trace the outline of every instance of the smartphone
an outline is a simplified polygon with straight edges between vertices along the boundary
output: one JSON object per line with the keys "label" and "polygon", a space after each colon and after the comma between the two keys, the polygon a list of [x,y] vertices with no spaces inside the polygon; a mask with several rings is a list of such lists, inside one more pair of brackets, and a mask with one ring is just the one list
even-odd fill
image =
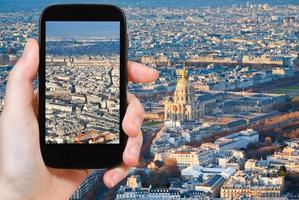
{"label": "smartphone", "polygon": [[39,34],[40,54],[39,79],[39,116],[40,144],[42,156],[46,165],[55,168],[72,168],[76,169],[107,168],[121,163],[123,150],[124,150],[127,138],[122,128],[122,122],[126,109],[127,77],[127,38],[126,21],[124,13],[120,8],[110,5],[86,4],[65,4],[61,5],[52,5],[44,9],[40,17],[40,30]]}

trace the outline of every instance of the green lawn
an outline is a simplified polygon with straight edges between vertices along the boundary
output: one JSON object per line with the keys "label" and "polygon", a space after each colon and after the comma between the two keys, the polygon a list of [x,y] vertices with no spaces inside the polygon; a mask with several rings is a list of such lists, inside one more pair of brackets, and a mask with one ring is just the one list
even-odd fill
{"label": "green lawn", "polygon": [[146,121],[148,122],[144,122],[143,125],[144,126],[153,126],[161,123],[162,122],[154,121]]}
{"label": "green lawn", "polygon": [[299,90],[299,85],[293,85],[291,86],[286,87],[282,88],[279,88],[271,90],[271,93],[283,94],[291,92],[298,90]]}

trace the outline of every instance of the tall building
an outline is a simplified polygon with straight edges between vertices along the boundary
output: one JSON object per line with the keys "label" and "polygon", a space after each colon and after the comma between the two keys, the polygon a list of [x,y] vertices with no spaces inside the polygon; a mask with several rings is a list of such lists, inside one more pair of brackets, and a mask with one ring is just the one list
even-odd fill
{"label": "tall building", "polygon": [[131,176],[127,178],[127,187],[134,189],[139,188],[141,187],[141,183],[140,176],[138,175],[131,175]]}
{"label": "tall building", "polygon": [[189,166],[200,165],[207,165],[213,162],[213,160],[214,156],[213,151],[209,150],[200,149],[196,151],[188,149],[184,151],[171,152],[169,155],[169,158],[176,160],[177,163],[180,168],[184,168]]}
{"label": "tall building", "polygon": [[88,194],[89,193],[91,192],[95,185],[99,182],[101,178],[101,173],[103,173],[99,170],[95,170],[91,175],[87,177],[84,181],[72,196],[70,199],[71,200],[76,200],[85,199]]}
{"label": "tall building", "polygon": [[165,124],[166,126],[171,127],[180,127],[184,121],[189,120],[196,120],[200,118],[203,112],[199,112],[204,109],[203,108],[203,104],[197,103],[199,102],[195,100],[195,96],[193,87],[191,83],[188,78],[187,71],[184,67],[181,71],[181,77],[177,82],[176,89],[173,95],[174,96],[169,98],[164,102]]}
{"label": "tall building", "polygon": [[[135,175],[128,177],[127,184],[126,186],[120,186],[116,194],[115,200],[132,200],[136,199],[149,200],[173,200],[177,199],[200,200],[211,200],[211,193],[209,192],[200,191],[192,190],[187,190],[184,188],[180,187],[160,188],[153,188],[151,185],[147,188],[141,186],[140,177]],[[216,184],[212,184],[208,189],[214,190],[215,186],[216,185],[217,186],[217,180],[216,180],[211,183],[216,183]]]}
{"label": "tall building", "polygon": [[284,186],[284,177],[278,176],[265,176],[258,173],[252,172],[250,173],[242,171],[238,171],[227,181],[221,189],[220,197],[227,200],[234,199],[239,199],[243,197],[253,199],[266,199],[270,198],[275,199],[282,197],[282,194]]}
{"label": "tall building", "polygon": [[287,142],[288,146],[285,147],[282,151],[278,151],[273,154],[274,155],[269,155],[267,158],[267,160],[271,161],[271,165],[275,166],[277,168],[284,166],[286,167],[287,171],[289,171],[297,173],[299,172],[299,139],[297,138]]}

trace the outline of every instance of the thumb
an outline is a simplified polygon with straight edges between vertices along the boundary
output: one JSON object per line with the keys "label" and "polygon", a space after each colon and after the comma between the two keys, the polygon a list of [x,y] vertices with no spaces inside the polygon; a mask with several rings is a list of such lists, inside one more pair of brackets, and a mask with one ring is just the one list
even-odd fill
{"label": "thumb", "polygon": [[11,71],[9,75],[8,80],[4,104],[4,108],[3,113],[9,114],[9,116],[16,118],[26,119],[30,114],[34,114],[34,111],[32,105],[34,91],[33,90],[32,82],[36,76],[38,68],[39,62],[39,47],[37,41],[33,39],[29,39],[26,44],[25,48],[21,57]]}

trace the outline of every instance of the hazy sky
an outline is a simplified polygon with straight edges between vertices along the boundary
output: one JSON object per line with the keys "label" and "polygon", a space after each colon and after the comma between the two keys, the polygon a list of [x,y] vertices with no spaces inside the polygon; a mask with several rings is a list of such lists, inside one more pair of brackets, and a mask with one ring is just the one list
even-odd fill
{"label": "hazy sky", "polygon": [[214,7],[219,6],[230,6],[234,4],[240,4],[245,5],[247,1],[251,3],[258,4],[267,3],[271,5],[279,5],[294,4],[299,5],[299,0],[184,0],[170,0],[172,1],[166,0],[0,0],[0,10],[8,10],[12,11],[19,10],[26,10],[31,11],[35,8],[41,9],[51,4],[64,3],[95,3],[110,4],[114,4],[119,6],[123,8],[129,6],[146,8],[153,7],[166,7],[183,8],[187,7],[188,8],[192,8],[206,6],[210,6]]}
{"label": "hazy sky", "polygon": [[113,37],[111,38],[119,37],[120,26],[119,22],[102,22],[96,21],[98,22],[88,21],[81,22],[77,21],[50,21],[46,22],[46,36],[49,37],[68,37],[72,38],[81,37]]}

